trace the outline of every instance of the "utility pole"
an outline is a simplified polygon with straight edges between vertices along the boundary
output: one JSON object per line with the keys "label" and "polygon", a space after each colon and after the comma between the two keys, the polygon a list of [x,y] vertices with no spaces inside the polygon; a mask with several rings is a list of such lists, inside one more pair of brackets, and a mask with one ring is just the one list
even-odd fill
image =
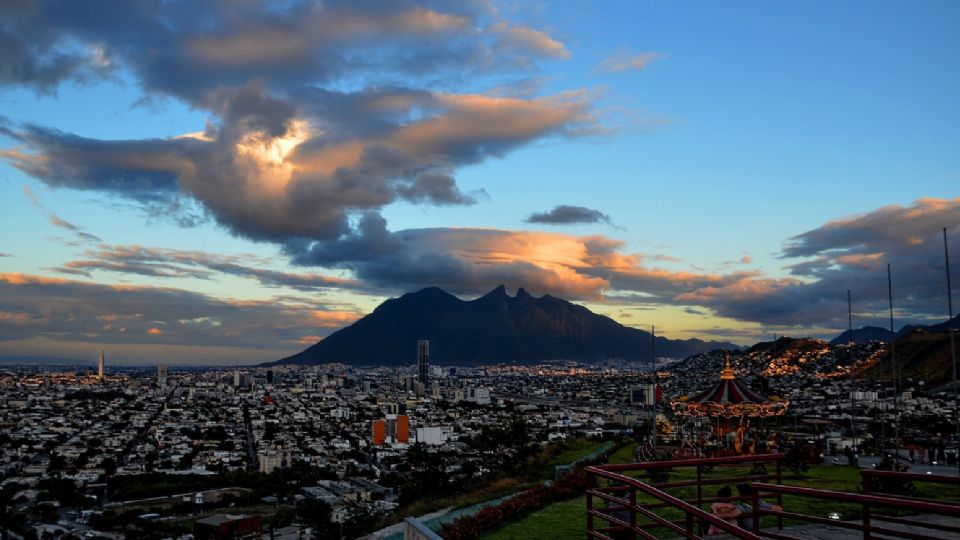
{"label": "utility pole", "polygon": [[895,470],[899,469],[899,385],[895,345],[896,337],[894,326],[893,301],[892,287],[891,266],[889,262],[887,265],[889,314],[891,337],[891,349],[892,379],[894,395],[894,418]]}
{"label": "utility pole", "polygon": [[857,436],[856,415],[857,411],[856,396],[856,368],[853,347],[852,306],[851,295],[850,288],[847,290],[848,310],[848,352],[851,371],[851,377],[852,381],[850,397],[851,401],[851,419],[850,424],[853,441],[853,446],[857,448]]}
{"label": "utility pole", "polygon": [[952,301],[952,294],[951,277],[948,244],[947,237],[947,228],[943,227],[943,233],[946,269],[947,285],[948,309],[948,329],[950,340],[950,346],[954,395],[954,416],[956,424],[955,434],[957,443],[957,452],[958,474],[960,474],[960,411],[958,411],[958,397],[957,374],[957,367],[954,328],[954,315]]}
{"label": "utility pole", "polygon": [[651,325],[651,366],[653,377],[653,420],[652,424],[653,428],[653,438],[652,445],[655,453],[656,452],[658,435],[657,422],[657,418],[659,406],[657,393],[658,387],[658,379],[656,369],[656,351],[655,342],[656,336],[655,329],[655,325]]}

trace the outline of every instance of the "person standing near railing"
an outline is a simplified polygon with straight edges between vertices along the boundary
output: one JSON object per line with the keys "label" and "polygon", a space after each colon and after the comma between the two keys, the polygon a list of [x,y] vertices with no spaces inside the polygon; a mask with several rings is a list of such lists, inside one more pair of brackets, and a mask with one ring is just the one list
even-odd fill
{"label": "person standing near railing", "polygon": [[[753,530],[753,507],[748,503],[742,501],[735,505],[741,513],[737,520],[738,527],[748,530]],[[752,497],[755,489],[749,484],[741,484],[737,485],[738,494],[742,497]],[[760,499],[759,503],[760,509],[778,511],[783,510],[781,506],[764,502]]]}

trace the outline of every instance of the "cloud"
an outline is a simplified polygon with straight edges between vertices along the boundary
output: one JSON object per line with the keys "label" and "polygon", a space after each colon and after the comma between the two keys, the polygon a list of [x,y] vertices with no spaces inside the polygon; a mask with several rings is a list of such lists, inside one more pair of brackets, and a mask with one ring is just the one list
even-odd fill
{"label": "cloud", "polygon": [[63,219],[51,212],[47,211],[45,207],[38,197],[32,191],[28,186],[24,185],[22,189],[25,195],[30,201],[35,206],[47,215],[49,222],[54,226],[68,231],[76,235],[79,240],[90,242],[99,242],[102,240],[95,235],[87,233],[77,226]]}
{"label": "cloud", "polygon": [[296,264],[349,269],[360,281],[389,290],[406,290],[429,286],[437,286],[458,294],[482,294],[502,283],[525,287],[534,292],[555,294],[574,299],[600,298],[602,291],[608,284],[606,280],[585,274],[594,246],[602,244],[593,238],[534,232],[471,228],[451,229],[412,229],[390,232],[382,216],[371,213],[362,217],[354,233],[336,242],[290,242],[284,248]]}
{"label": "cloud", "polygon": [[296,349],[305,335],[324,335],[335,328],[359,318],[359,313],[351,307],[334,304],[326,305],[283,297],[264,300],[239,300],[219,298],[179,289],[142,286],[116,286],[14,273],[0,273],[0,341],[29,339],[69,342],[132,344],[188,345],[197,347],[244,346],[260,348],[266,344],[275,348]]}
{"label": "cloud", "polygon": [[151,277],[213,279],[226,275],[252,279],[267,287],[285,287],[304,292],[314,292],[326,290],[347,290],[368,292],[371,288],[355,280],[310,273],[292,273],[262,268],[273,262],[259,257],[203,253],[205,252],[144,247],[135,245],[103,246],[96,250],[89,250],[84,253],[86,258],[69,261],[54,270],[62,273],[89,276],[94,271],[99,271]]}
{"label": "cloud", "polygon": [[909,206],[891,205],[864,214],[836,220],[793,237],[786,242],[781,257],[790,262],[791,277],[779,279],[759,278],[739,279],[728,283],[689,291],[677,296],[676,300],[711,308],[719,315],[746,321],[801,327],[825,326],[842,329],[846,324],[846,290],[851,289],[857,324],[887,325],[884,315],[887,305],[887,264],[891,264],[897,325],[945,320],[946,295],[942,237],[942,228],[947,226],[953,252],[960,248],[960,199],[928,199],[919,199]]}
{"label": "cloud", "polygon": [[596,210],[580,206],[560,205],[549,211],[534,213],[526,219],[526,223],[546,224],[555,225],[578,224],[603,223],[615,228],[617,228],[608,215]]}
{"label": "cloud", "polygon": [[4,253],[0,252],[0,257],[14,257],[14,255],[8,253]]}
{"label": "cloud", "polygon": [[664,55],[654,52],[644,52],[636,54],[632,54],[627,52],[619,52],[602,61],[595,67],[594,72],[599,73],[613,73],[629,71],[639,71],[647,68],[649,64],[656,60],[662,59]]}

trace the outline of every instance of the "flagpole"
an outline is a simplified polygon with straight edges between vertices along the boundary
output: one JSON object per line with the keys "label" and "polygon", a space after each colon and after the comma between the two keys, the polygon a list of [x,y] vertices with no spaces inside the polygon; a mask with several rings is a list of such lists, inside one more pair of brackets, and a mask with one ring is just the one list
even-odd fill
{"label": "flagpole", "polygon": [[952,294],[951,277],[948,244],[947,237],[947,228],[943,227],[943,234],[946,270],[947,286],[948,308],[948,329],[950,340],[950,347],[954,396],[954,416],[956,424],[955,432],[957,447],[957,454],[958,474],[960,474],[960,411],[958,411],[958,401],[957,368],[954,329],[954,315],[952,301]]}
{"label": "flagpole", "polygon": [[894,456],[895,460],[894,470],[899,470],[899,408],[899,384],[895,345],[896,337],[894,326],[893,299],[892,288],[891,265],[887,263],[889,315],[891,336],[892,381],[894,393],[893,399],[894,405],[894,436],[895,452]]}

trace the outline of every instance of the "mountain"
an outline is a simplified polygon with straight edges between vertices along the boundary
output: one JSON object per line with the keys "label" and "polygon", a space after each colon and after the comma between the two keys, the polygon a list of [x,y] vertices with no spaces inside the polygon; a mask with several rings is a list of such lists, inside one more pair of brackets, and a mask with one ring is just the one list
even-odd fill
{"label": "mountain", "polygon": [[[567,360],[598,362],[613,359],[632,361],[648,361],[651,353],[651,333],[624,326],[608,317],[596,314],[586,308],[548,295],[536,299],[521,287],[513,297],[507,295],[505,287],[501,285],[486,295],[471,301],[464,301],[438,288],[433,287],[385,301],[371,313],[298,354],[279,360],[272,364],[315,364],[337,362],[355,365],[410,365],[416,362],[416,342],[423,339],[430,340],[431,363],[442,365],[477,365],[501,363],[528,364],[549,360]],[[656,356],[683,358],[695,353],[723,347],[736,348],[733,344],[696,340],[674,340],[658,337],[656,341]]]}
{"label": "mountain", "polygon": [[[898,337],[914,333],[918,330],[921,330],[930,333],[945,333],[949,332],[951,321],[946,319],[946,321],[932,325],[906,325],[897,332]],[[955,330],[960,330],[960,314],[953,319],[952,323]]]}
{"label": "mountain", "polygon": [[[853,337],[852,341],[855,343],[865,343],[871,341],[884,341],[889,342],[894,335],[890,330],[882,327],[870,326],[863,326],[865,327],[853,330]],[[850,331],[848,330],[843,332],[830,342],[831,345],[840,345],[847,344],[849,340]]]}
{"label": "mountain", "polygon": [[[932,333],[922,330],[914,330],[913,332],[903,335],[896,340],[895,349],[897,364],[901,379],[923,380],[929,389],[952,381],[952,372],[949,332]],[[870,377],[874,375],[883,381],[891,379],[893,363],[890,350],[886,350],[874,366],[864,368],[861,372],[864,377]],[[956,335],[956,346],[960,349],[960,335]]]}

